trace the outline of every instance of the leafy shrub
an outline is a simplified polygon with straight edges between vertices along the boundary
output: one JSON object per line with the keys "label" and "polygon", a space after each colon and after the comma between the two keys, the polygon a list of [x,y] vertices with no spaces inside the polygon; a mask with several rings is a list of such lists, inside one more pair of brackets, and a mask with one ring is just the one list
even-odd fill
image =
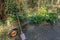
{"label": "leafy shrub", "polygon": [[[57,13],[53,12],[49,12],[48,14],[49,18],[47,19],[46,20],[51,23],[51,24],[55,22],[55,20],[56,22],[58,17]],[[48,21],[48,20],[49,20],[50,21]]]}
{"label": "leafy shrub", "polygon": [[46,21],[50,23],[52,23],[57,20],[57,13],[53,12],[48,12],[48,9],[45,7],[41,7],[41,8],[37,10],[39,10],[37,14],[37,11],[36,13],[32,13],[32,12],[27,15],[28,16],[28,20],[32,23],[37,23],[38,24],[44,21]]}
{"label": "leafy shrub", "polygon": [[36,14],[40,15],[43,15],[44,16],[48,13],[48,9],[46,7],[42,7],[38,9],[38,13]]}
{"label": "leafy shrub", "polygon": [[10,21],[12,21],[16,20],[16,15],[19,11],[19,9],[17,7],[16,1],[14,0],[5,0],[5,9],[7,16],[8,17]]}
{"label": "leafy shrub", "polygon": [[[19,19],[22,20],[28,19],[28,21],[30,21],[32,23],[38,23],[38,24],[44,21],[50,21],[51,22],[56,21],[57,17],[56,13],[57,14],[58,13],[52,12],[48,12],[48,9],[45,7],[39,7],[41,8],[37,9],[39,11],[34,12],[28,11],[30,12],[27,12],[26,16],[20,15],[19,14]],[[9,17],[10,15],[10,20],[13,21],[17,19],[16,16],[16,15],[19,11],[19,9],[18,9],[16,4],[14,0],[7,0],[9,2],[5,4],[7,5],[6,6],[5,9],[6,7],[6,12]],[[12,2],[12,3],[11,4],[11,2]],[[22,7],[22,9],[23,9],[23,8]],[[21,10],[20,9],[20,11],[21,11]],[[26,11],[26,10],[25,9],[25,11]],[[23,11],[23,13],[24,13],[24,12]]]}
{"label": "leafy shrub", "polygon": [[4,21],[0,20],[0,25],[7,25],[6,21]]}
{"label": "leafy shrub", "polygon": [[45,16],[47,12],[46,8],[40,7],[42,8],[37,9],[39,10],[35,12],[28,13],[27,17],[31,24],[32,23],[37,23],[38,24],[44,21],[45,17]]}
{"label": "leafy shrub", "polygon": [[43,20],[44,22],[44,17],[40,15],[36,15],[29,18],[30,23],[37,23],[38,24],[42,22]]}
{"label": "leafy shrub", "polygon": [[26,17],[22,15],[19,15],[19,20],[21,21],[25,20]]}

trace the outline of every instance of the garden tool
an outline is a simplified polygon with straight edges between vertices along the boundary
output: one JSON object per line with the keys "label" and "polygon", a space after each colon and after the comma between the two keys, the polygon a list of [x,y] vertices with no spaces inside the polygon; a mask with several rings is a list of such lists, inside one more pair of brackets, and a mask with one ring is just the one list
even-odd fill
{"label": "garden tool", "polygon": [[26,40],[26,37],[22,30],[22,28],[20,24],[19,16],[17,12],[16,15],[18,21],[19,27],[19,28],[21,31],[21,32],[20,36],[22,40]]}

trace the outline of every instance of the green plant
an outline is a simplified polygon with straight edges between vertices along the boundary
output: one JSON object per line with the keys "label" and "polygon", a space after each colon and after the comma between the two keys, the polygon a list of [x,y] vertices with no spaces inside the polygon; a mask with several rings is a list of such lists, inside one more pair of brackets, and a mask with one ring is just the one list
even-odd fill
{"label": "green plant", "polygon": [[41,7],[38,9],[38,13],[36,14],[40,15],[44,15],[43,16],[47,15],[48,11],[47,7]]}
{"label": "green plant", "polygon": [[22,15],[19,15],[19,20],[23,21],[23,19],[24,21],[26,17]]}
{"label": "green plant", "polygon": [[0,20],[0,25],[7,25],[6,21],[4,21]]}
{"label": "green plant", "polygon": [[13,15],[14,15],[14,14],[19,12],[19,9],[17,8],[17,4],[13,2],[14,3],[8,3],[8,6],[6,3],[7,7],[6,5],[5,10],[8,16]]}
{"label": "green plant", "polygon": [[56,21],[57,21],[58,16],[57,13],[53,12],[49,12],[48,14],[49,18],[47,20],[48,22],[53,23]]}
{"label": "green plant", "polygon": [[29,23],[37,23],[38,24],[44,21],[44,17],[40,15],[37,16],[37,15],[30,17],[29,21],[31,22]]}
{"label": "green plant", "polygon": [[9,20],[12,21],[16,20],[16,15],[19,11],[19,9],[17,7],[16,0],[5,0],[5,9],[7,17],[11,19]]}
{"label": "green plant", "polygon": [[43,22],[44,21],[48,21],[46,22],[52,23],[56,21],[57,20],[57,16],[58,16],[56,12],[48,12],[48,9],[45,7],[41,7],[38,12],[39,13],[35,12],[37,13],[30,12],[32,13],[28,13],[27,17],[30,22],[33,23],[37,23],[38,24]]}
{"label": "green plant", "polygon": [[47,13],[47,9],[44,7],[42,7],[38,9],[38,12],[32,12],[28,13],[27,17],[31,24],[32,23],[38,23],[36,24],[42,23],[45,19],[45,17]]}

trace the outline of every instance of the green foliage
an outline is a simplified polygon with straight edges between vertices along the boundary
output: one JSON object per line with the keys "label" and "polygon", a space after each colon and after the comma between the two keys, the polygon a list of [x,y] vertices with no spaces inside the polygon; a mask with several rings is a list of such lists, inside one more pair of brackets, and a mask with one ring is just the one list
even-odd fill
{"label": "green foliage", "polygon": [[60,13],[60,8],[57,8],[57,12]]}
{"label": "green foliage", "polygon": [[19,10],[17,7],[17,5],[15,1],[13,0],[7,0],[5,10],[8,15],[17,13]]}
{"label": "green foliage", "polygon": [[57,13],[53,12],[48,12],[48,9],[45,7],[41,7],[38,12],[39,13],[32,13],[32,12],[27,15],[28,19],[31,23],[37,23],[37,24],[41,23],[45,21],[49,21],[49,23],[52,22],[56,21],[58,17]]}
{"label": "green foliage", "polygon": [[58,17],[57,13],[53,12],[49,12],[51,13],[48,13],[49,18],[46,20],[50,20],[50,22],[52,22],[56,21]]}
{"label": "green foliage", "polygon": [[31,22],[29,23],[37,23],[38,24],[44,21],[45,17],[47,13],[47,12],[46,8],[45,8],[42,7],[38,9],[38,12],[34,12],[28,13],[27,17],[29,18],[27,19]]}
{"label": "green foliage", "polygon": [[[48,21],[49,20],[50,22],[56,21],[57,18],[57,13],[54,12],[48,12],[48,8],[44,6],[44,7],[40,7],[37,9],[38,11],[34,11],[34,12],[32,12],[30,11],[28,12],[28,11],[26,11],[27,8],[26,7],[27,7],[27,4],[26,3],[25,4],[24,3],[20,5],[23,5],[22,7],[20,7],[20,9],[17,8],[17,4],[16,4],[16,1],[13,0],[7,0],[7,1],[5,0],[6,2],[5,4],[6,4],[5,11],[6,11],[8,17],[10,17],[10,21],[14,21],[14,20],[17,20],[16,15],[19,12],[25,14],[26,16],[23,15],[19,15],[19,18],[20,20],[25,20],[25,19],[28,19],[28,21],[32,22],[32,23],[38,23],[38,24],[44,21]],[[32,4],[35,4],[37,2],[37,0],[34,1],[34,0],[32,0]],[[25,12],[27,12],[25,13]],[[26,14],[26,13],[28,13]]]}
{"label": "green foliage", "polygon": [[6,25],[8,24],[4,21],[0,20],[0,25]]}
{"label": "green foliage", "polygon": [[42,7],[38,9],[38,13],[37,14],[45,18],[46,20],[46,16],[48,19],[48,9],[46,7]]}
{"label": "green foliage", "polygon": [[44,17],[40,15],[36,15],[29,18],[30,23],[37,23],[38,24],[44,21]]}
{"label": "green foliage", "polygon": [[12,22],[16,20],[17,20],[15,15],[14,15],[10,17],[9,16],[9,21]]}
{"label": "green foliage", "polygon": [[5,10],[8,17],[9,19],[10,17],[10,21],[12,21],[16,20],[16,15],[19,11],[19,9],[17,7],[16,0],[5,0]]}
{"label": "green foliage", "polygon": [[19,19],[21,20],[25,20],[25,16],[21,15],[19,15]]}

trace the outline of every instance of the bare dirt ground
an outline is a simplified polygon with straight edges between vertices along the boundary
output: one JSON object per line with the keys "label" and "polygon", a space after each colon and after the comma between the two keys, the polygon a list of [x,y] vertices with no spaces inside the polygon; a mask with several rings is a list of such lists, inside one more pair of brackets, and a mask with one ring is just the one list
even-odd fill
{"label": "bare dirt ground", "polygon": [[[29,25],[31,24],[27,25],[27,29],[26,34],[27,40],[60,40],[60,22],[57,22],[57,23],[53,25],[53,26],[49,24],[43,23],[40,25]],[[51,29],[51,27],[52,27],[52,28]]]}
{"label": "bare dirt ground", "polygon": [[[36,25],[36,24],[29,24],[26,26],[27,27],[27,30],[25,31],[25,34],[26,34],[26,40],[60,40],[60,20],[56,23],[54,25],[51,25],[47,23],[43,23],[39,25]],[[3,32],[2,36],[0,36],[0,40],[15,40],[15,38],[9,38],[6,31],[6,33],[5,32]],[[12,30],[12,28],[14,28],[14,27],[10,26],[11,28],[8,28],[6,29],[9,32],[8,30]],[[16,37],[17,39],[18,40],[18,37]],[[13,25],[13,24],[12,24]],[[14,24],[15,25],[15,24]],[[5,31],[5,30],[4,30]]]}

